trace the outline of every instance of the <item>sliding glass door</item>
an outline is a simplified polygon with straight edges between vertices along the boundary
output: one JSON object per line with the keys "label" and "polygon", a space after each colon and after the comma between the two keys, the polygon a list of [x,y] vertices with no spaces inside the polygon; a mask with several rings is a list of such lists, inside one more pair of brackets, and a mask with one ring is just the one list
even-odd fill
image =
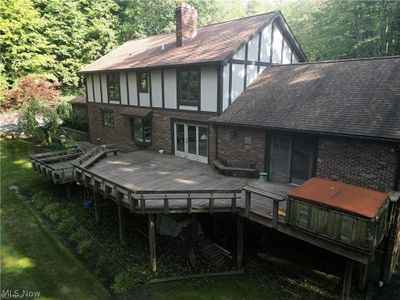
{"label": "sliding glass door", "polygon": [[192,124],[178,123],[174,123],[174,131],[175,155],[182,157],[207,163],[208,161],[208,128],[205,126],[196,125]]}
{"label": "sliding glass door", "polygon": [[270,146],[269,169],[271,181],[292,183],[295,184],[301,184],[311,177],[313,169],[316,142],[313,138],[287,136],[281,135],[283,136],[272,136],[270,140]]}

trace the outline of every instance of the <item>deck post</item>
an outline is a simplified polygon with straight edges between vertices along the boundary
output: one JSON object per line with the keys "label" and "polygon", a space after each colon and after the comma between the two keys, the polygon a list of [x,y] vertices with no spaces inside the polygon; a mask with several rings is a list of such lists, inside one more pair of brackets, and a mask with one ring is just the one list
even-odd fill
{"label": "deck post", "polygon": [[241,269],[243,266],[243,231],[244,233],[243,226],[243,218],[240,216],[238,216],[237,223],[237,269]]}
{"label": "deck post", "polygon": [[251,192],[246,190],[245,190],[245,217],[247,217],[248,219],[250,210]]}
{"label": "deck post", "polygon": [[277,200],[273,200],[273,204],[272,217],[272,228],[277,229],[278,219],[279,202]]}
{"label": "deck post", "polygon": [[125,227],[124,212],[123,207],[121,203],[121,197],[123,197],[123,195],[117,191],[116,192],[116,197],[118,209],[119,228],[120,241],[122,245],[125,245]]}
{"label": "deck post", "polygon": [[71,183],[68,183],[64,186],[66,186],[66,197],[67,201],[71,200],[71,196],[72,192],[71,194],[72,188]]}
{"label": "deck post", "polygon": [[94,178],[93,187],[93,199],[94,205],[95,219],[96,223],[99,223],[99,219],[98,202],[98,198],[96,196],[98,189],[98,183]]}
{"label": "deck post", "polygon": [[150,258],[150,267],[153,272],[156,272],[156,248],[155,229],[155,221],[154,214],[149,214],[148,217],[148,222],[149,238]]}
{"label": "deck post", "polygon": [[197,235],[198,223],[197,214],[192,214],[192,220],[191,229],[191,233],[192,243],[194,243],[197,239]]}
{"label": "deck post", "polygon": [[360,292],[364,291],[366,286],[367,273],[368,265],[366,264],[359,263],[359,272],[358,283],[357,287]]}
{"label": "deck post", "polygon": [[348,258],[345,258],[345,268],[343,281],[342,298],[344,300],[349,300],[350,298],[351,283],[353,267],[353,260]]}

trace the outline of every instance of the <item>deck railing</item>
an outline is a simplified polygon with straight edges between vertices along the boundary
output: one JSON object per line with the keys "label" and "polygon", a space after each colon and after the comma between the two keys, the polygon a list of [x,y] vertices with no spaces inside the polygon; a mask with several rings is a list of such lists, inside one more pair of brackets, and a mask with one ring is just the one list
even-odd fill
{"label": "deck railing", "polygon": [[82,167],[87,167],[89,160],[91,164],[95,163],[95,162],[103,156],[100,156],[109,152],[113,152],[116,154],[117,151],[119,151],[115,144],[108,144],[106,145],[101,145],[96,147],[89,150],[79,157],[73,161],[72,160],[72,164],[75,166],[80,166],[84,164],[86,164]]}
{"label": "deck railing", "polygon": [[[213,213],[214,211],[223,212],[237,212],[237,203],[241,196],[241,190],[220,190],[216,189],[210,190],[153,190],[149,191],[143,190],[135,190],[126,187],[78,166],[75,166],[75,181],[83,185],[87,188],[92,187],[95,193],[101,193],[104,197],[109,198],[129,208],[132,213],[138,213],[143,214],[151,212],[178,213],[208,212]],[[177,201],[185,201],[185,205],[177,205]],[[162,205],[155,205],[155,202],[162,202]],[[224,201],[224,205],[220,205],[219,201]]]}

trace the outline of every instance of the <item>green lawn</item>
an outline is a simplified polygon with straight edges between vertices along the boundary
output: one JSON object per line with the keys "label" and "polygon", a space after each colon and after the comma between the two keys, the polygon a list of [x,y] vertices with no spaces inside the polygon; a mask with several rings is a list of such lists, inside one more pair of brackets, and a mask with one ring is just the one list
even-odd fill
{"label": "green lawn", "polygon": [[45,183],[46,179],[33,172],[27,156],[30,149],[30,144],[22,140],[13,141],[5,139],[1,139],[1,243],[1,290],[19,290],[40,291],[41,299],[104,299],[108,298],[108,292],[100,283],[57,239],[49,229],[40,220],[24,201],[15,196],[15,192],[8,190],[11,185],[31,189],[40,189],[40,184]]}

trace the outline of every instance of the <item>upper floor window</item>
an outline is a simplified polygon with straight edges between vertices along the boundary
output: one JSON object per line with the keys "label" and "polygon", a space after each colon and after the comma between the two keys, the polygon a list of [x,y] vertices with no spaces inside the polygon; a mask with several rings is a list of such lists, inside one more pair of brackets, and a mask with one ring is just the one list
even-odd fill
{"label": "upper floor window", "polygon": [[197,106],[199,105],[200,97],[200,74],[199,70],[183,70],[178,72],[178,97],[180,105]]}
{"label": "upper floor window", "polygon": [[137,145],[151,145],[151,118],[146,118],[136,117],[131,119],[132,133],[132,138],[133,142]]}
{"label": "upper floor window", "polygon": [[148,72],[144,72],[139,72],[138,75],[138,85],[139,93],[148,93]]}
{"label": "upper floor window", "polygon": [[109,101],[116,101],[120,102],[121,101],[120,86],[120,80],[119,73],[112,73],[107,75],[108,89],[108,97]]}
{"label": "upper floor window", "polygon": [[105,127],[114,127],[114,115],[113,111],[109,110],[102,110],[102,125]]}

